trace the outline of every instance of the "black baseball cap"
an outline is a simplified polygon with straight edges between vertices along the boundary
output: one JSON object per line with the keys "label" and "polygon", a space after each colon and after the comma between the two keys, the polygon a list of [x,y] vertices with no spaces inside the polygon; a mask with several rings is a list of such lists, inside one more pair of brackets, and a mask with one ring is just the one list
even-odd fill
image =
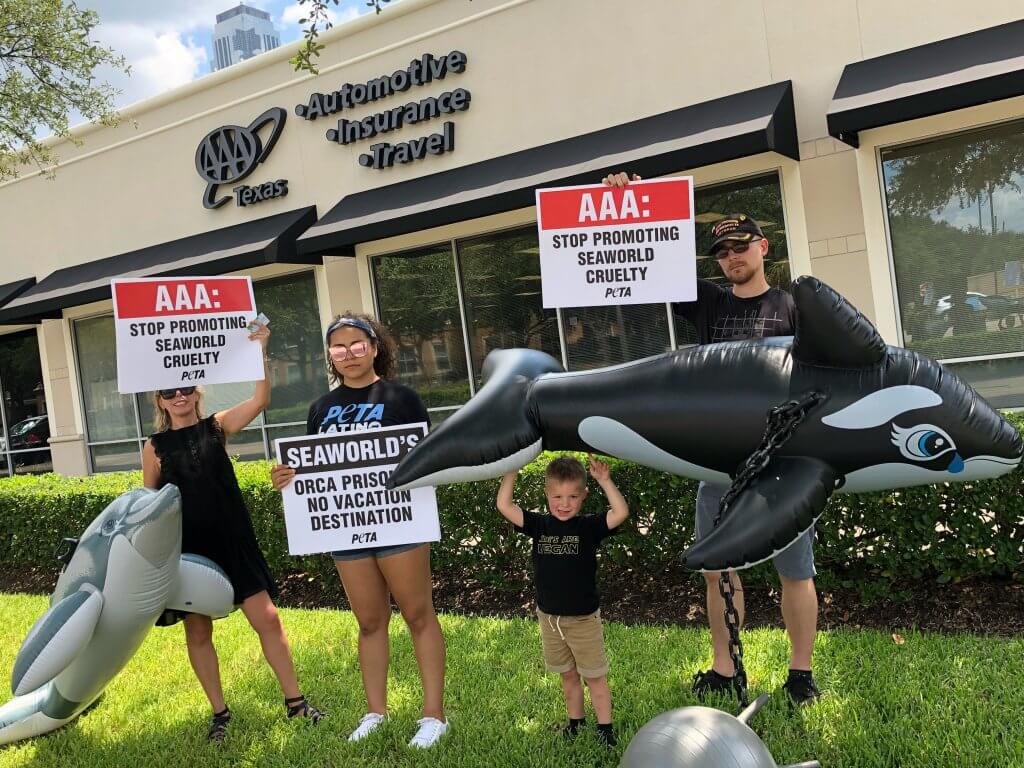
{"label": "black baseball cap", "polygon": [[725,241],[742,242],[750,242],[758,238],[764,238],[762,230],[754,219],[743,213],[734,213],[720,220],[713,225],[711,232],[712,240],[708,252],[708,256],[715,256],[719,246]]}

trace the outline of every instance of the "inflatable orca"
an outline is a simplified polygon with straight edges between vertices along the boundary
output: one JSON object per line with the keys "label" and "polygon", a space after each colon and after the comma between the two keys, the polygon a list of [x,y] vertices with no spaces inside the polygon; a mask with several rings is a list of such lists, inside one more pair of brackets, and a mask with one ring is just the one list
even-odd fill
{"label": "inflatable orca", "polygon": [[468,403],[419,443],[396,467],[388,487],[401,488],[492,478],[524,466],[542,450],[594,451],[687,477],[725,485],[761,442],[769,409],[813,391],[824,396],[770,462],[736,499],[719,526],[685,553],[686,565],[701,570],[748,567],[775,555],[813,525],[833,491],[852,493],[926,484],[997,477],[1013,470],[1022,460],[1020,433],[957,376],[926,356],[886,345],[872,324],[831,288],[813,277],[802,277],[791,287],[798,316],[795,336],[692,347],[614,367],[566,373],[555,359],[534,349],[496,350],[484,362],[485,385]]}
{"label": "inflatable orca", "polygon": [[174,485],[167,485],[159,491],[136,489],[117,498],[88,526],[58,581],[48,610],[31,629],[16,658],[12,675],[12,691],[16,697],[0,708],[0,745],[49,732],[69,722],[93,703],[139,647],[158,618],[168,609],[223,617],[233,610],[233,587],[222,571],[211,561],[195,555],[181,555],[180,493]]}

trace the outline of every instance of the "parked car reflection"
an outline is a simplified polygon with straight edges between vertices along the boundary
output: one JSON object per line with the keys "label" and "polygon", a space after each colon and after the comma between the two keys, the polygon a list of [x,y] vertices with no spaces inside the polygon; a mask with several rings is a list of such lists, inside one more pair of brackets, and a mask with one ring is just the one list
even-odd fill
{"label": "parked car reflection", "polygon": [[48,417],[44,415],[31,417],[16,423],[9,429],[10,441],[10,450],[14,451],[30,449],[39,449],[47,447],[50,431]]}
{"label": "parked car reflection", "polygon": [[976,332],[1004,330],[1024,325],[1024,299],[997,294],[985,294],[978,292],[967,292],[964,296],[963,303],[967,313],[958,318],[953,296],[948,294],[939,298],[935,304],[934,312],[925,320],[923,329],[926,339],[942,336],[951,330],[957,335]]}

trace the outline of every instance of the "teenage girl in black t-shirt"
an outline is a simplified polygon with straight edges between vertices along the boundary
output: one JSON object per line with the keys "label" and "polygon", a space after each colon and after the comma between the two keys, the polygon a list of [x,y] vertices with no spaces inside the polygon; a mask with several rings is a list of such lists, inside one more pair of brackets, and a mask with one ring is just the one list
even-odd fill
{"label": "teenage girl in black t-shirt", "polygon": [[[433,607],[429,543],[332,552],[348,600],[359,625],[359,658],[368,710],[348,739],[355,742],[367,736],[384,722],[387,712],[387,674],[389,659],[388,625],[391,614],[389,594],[394,596],[410,632],[419,666],[424,698],[423,716],[409,746],[425,748],[434,745],[448,729],[443,707],[445,648],[441,629]],[[329,372],[337,387],[311,405],[306,429],[310,434],[367,429],[428,421],[427,413],[418,395],[410,388],[389,380],[395,370],[396,344],[386,329],[369,316],[347,313],[331,322],[326,334]],[[271,472],[273,486],[280,490],[292,480],[296,471],[279,463]]]}

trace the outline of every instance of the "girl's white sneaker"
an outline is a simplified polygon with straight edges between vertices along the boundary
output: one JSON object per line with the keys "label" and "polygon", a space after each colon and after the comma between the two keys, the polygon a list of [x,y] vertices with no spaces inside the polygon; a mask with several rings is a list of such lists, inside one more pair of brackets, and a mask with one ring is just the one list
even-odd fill
{"label": "girl's white sneaker", "polygon": [[432,717],[424,717],[417,721],[419,727],[415,735],[409,743],[410,747],[426,749],[435,745],[449,729],[449,724]]}
{"label": "girl's white sneaker", "polygon": [[384,722],[385,716],[378,713],[371,712],[366,714],[361,718],[357,727],[349,736],[348,741],[355,742],[360,740],[368,736]]}

